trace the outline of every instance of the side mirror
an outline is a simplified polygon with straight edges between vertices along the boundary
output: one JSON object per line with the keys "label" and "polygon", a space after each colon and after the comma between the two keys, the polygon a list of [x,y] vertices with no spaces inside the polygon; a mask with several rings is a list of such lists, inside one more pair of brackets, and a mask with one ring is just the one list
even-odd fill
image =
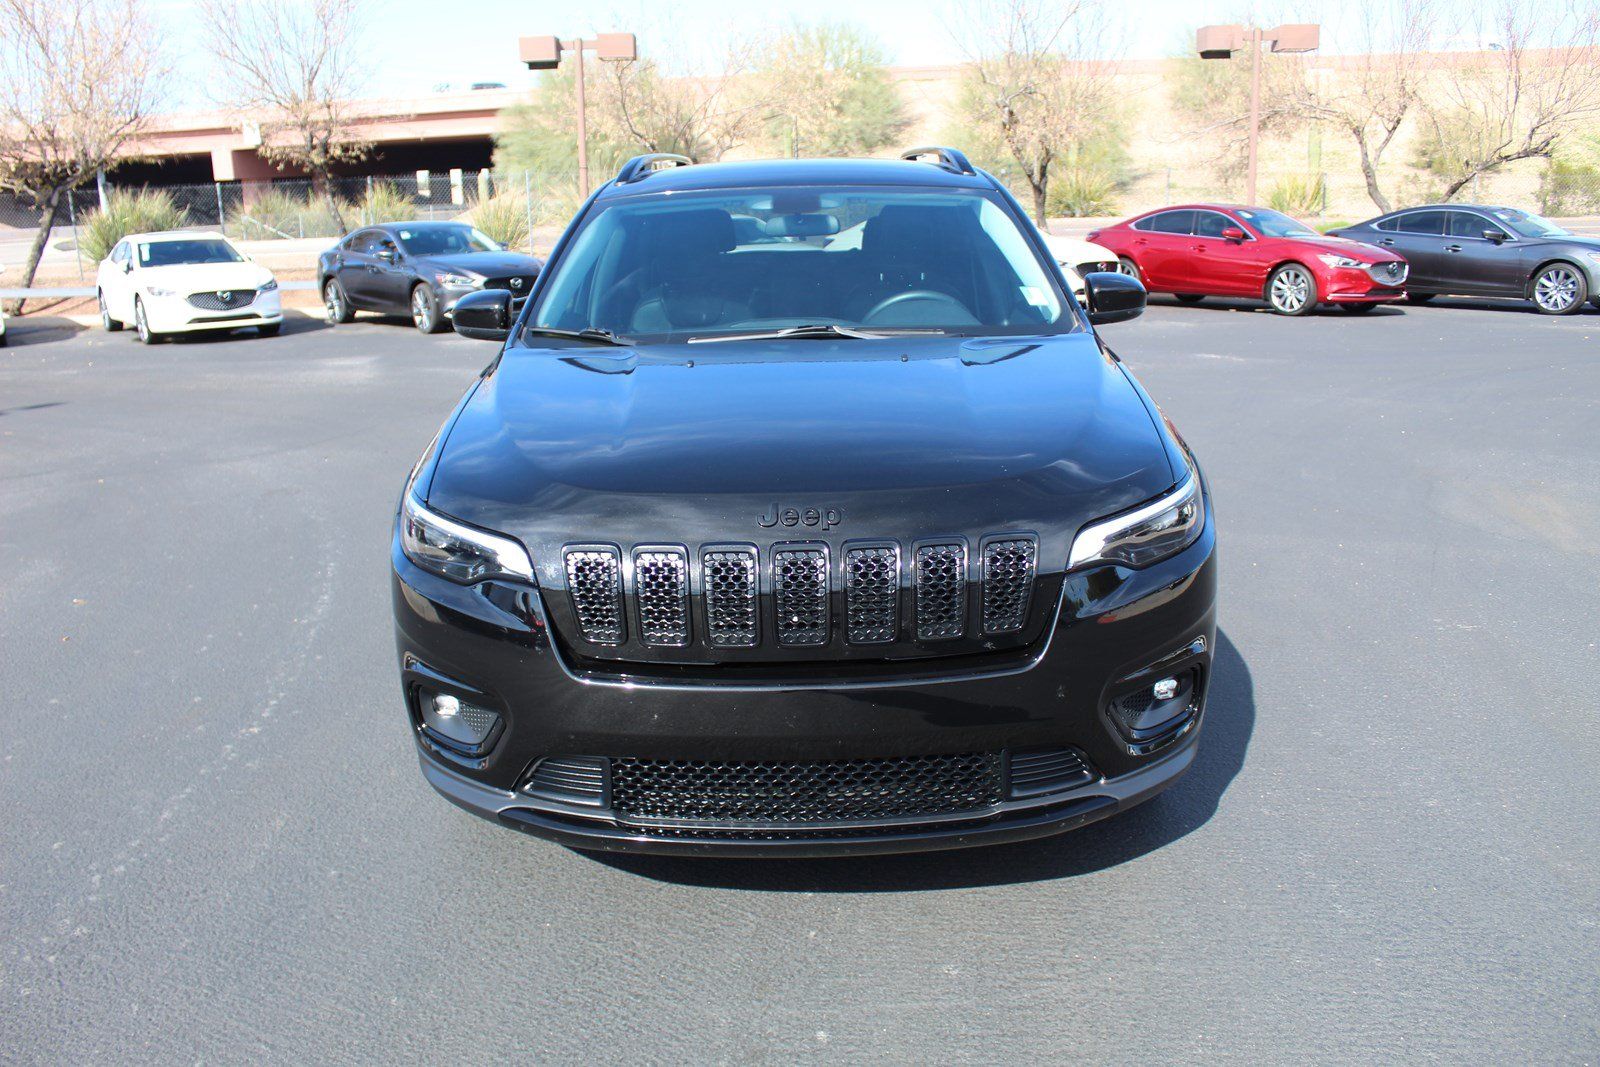
{"label": "side mirror", "polygon": [[1139,280],[1128,275],[1112,272],[1091,272],[1085,276],[1085,283],[1089,320],[1095,326],[1132,320],[1143,314],[1147,301],[1147,290]]}
{"label": "side mirror", "polygon": [[397,258],[397,251],[393,248],[385,247],[379,249],[376,253],[376,258],[387,263],[394,263]]}
{"label": "side mirror", "polygon": [[504,342],[509,335],[512,323],[511,305],[513,297],[507,289],[490,289],[468,293],[457,302],[452,313],[453,326],[457,334],[472,339]]}
{"label": "side mirror", "polygon": [[1507,235],[1498,229],[1486,229],[1483,233],[1483,237],[1487,240],[1496,245],[1503,244],[1507,238]]}
{"label": "side mirror", "polygon": [[1221,236],[1226,240],[1234,242],[1242,242],[1246,237],[1245,231],[1238,227],[1230,226],[1224,228],[1221,232]]}

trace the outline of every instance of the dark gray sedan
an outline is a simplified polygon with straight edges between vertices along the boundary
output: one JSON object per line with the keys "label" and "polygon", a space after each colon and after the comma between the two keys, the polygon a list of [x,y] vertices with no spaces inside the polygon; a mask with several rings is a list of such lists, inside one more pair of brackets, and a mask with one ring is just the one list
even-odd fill
{"label": "dark gray sedan", "polygon": [[1587,302],[1600,309],[1600,238],[1578,236],[1541,217],[1516,208],[1449,204],[1404,209],[1337,231],[1332,234],[1400,252],[1410,264],[1408,299],[1421,304],[1439,295],[1505,297],[1530,300],[1539,312],[1552,315],[1579,312]]}

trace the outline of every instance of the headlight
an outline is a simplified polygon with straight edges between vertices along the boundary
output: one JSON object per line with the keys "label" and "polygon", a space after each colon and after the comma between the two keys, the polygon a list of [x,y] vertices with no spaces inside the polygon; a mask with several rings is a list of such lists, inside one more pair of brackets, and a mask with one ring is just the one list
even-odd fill
{"label": "headlight", "polygon": [[259,291],[262,292],[268,292],[278,290],[279,284],[274,277],[261,285]]}
{"label": "headlight", "polygon": [[484,278],[476,276],[450,272],[441,272],[436,275],[436,280],[441,286],[459,288],[475,288],[483,284]]}
{"label": "headlight", "polygon": [[427,509],[408,488],[403,501],[400,519],[402,552],[417,566],[452,581],[468,585],[494,576],[532,581],[534,576],[530,558],[521,544],[508,538],[463,525]]}
{"label": "headlight", "polygon": [[1140,569],[1169,557],[1186,548],[1198,538],[1204,526],[1204,501],[1198,474],[1191,469],[1188,478],[1172,492],[1137,510],[1094,523],[1083,529],[1074,540],[1069,558],[1068,570],[1094,563],[1111,563]]}
{"label": "headlight", "polygon": [[147,295],[154,297],[170,297],[176,295],[174,290],[153,286],[149,286],[146,290]]}
{"label": "headlight", "polygon": [[1368,264],[1349,257],[1332,254],[1319,254],[1318,258],[1330,268],[1365,268]]}

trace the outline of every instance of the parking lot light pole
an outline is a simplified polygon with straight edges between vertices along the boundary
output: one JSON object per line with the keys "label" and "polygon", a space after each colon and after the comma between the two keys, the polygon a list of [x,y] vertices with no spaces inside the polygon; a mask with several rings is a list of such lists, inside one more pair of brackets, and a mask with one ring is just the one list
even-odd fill
{"label": "parking lot light pole", "polygon": [[1269,30],[1232,24],[1204,26],[1197,32],[1196,49],[1201,59],[1229,59],[1239,50],[1249,48],[1251,63],[1246,202],[1253,206],[1257,200],[1257,184],[1261,79],[1261,44],[1269,42],[1274,53],[1297,53],[1315,50],[1320,44],[1320,27],[1315,24],[1284,24]]}
{"label": "parking lot light pole", "polygon": [[554,36],[519,37],[519,58],[531,70],[555,69],[560,65],[563,51],[574,53],[577,115],[576,129],[580,195],[587,196],[590,190],[587,153],[585,82],[583,52],[591,49],[600,60],[616,62],[631,61],[637,58],[636,35],[629,33],[597,34],[595,39],[579,39],[563,40]]}

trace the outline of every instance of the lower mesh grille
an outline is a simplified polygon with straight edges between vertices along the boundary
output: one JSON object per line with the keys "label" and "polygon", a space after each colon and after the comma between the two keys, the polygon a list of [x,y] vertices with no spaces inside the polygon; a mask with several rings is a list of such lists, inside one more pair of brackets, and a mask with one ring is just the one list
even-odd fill
{"label": "lower mesh grille", "polygon": [[251,289],[218,291],[194,293],[188,296],[187,300],[193,307],[204,310],[227,311],[247,306],[255,300],[258,291]]}
{"label": "lower mesh grille", "polygon": [[1023,798],[1042,795],[1079,786],[1095,779],[1095,773],[1081,752],[1072,748],[1055,748],[1013,752],[1010,761],[1010,793],[1013,798]]}
{"label": "lower mesh grille", "polygon": [[773,557],[773,593],[778,641],[781,645],[796,646],[826,645],[829,637],[829,572],[827,546],[818,545],[777,549]]}
{"label": "lower mesh grille", "polygon": [[968,753],[955,755],[810,762],[736,762],[612,758],[612,807],[624,819],[725,823],[800,824],[942,815],[978,810],[997,804],[1001,798],[1001,756],[997,753]]}

